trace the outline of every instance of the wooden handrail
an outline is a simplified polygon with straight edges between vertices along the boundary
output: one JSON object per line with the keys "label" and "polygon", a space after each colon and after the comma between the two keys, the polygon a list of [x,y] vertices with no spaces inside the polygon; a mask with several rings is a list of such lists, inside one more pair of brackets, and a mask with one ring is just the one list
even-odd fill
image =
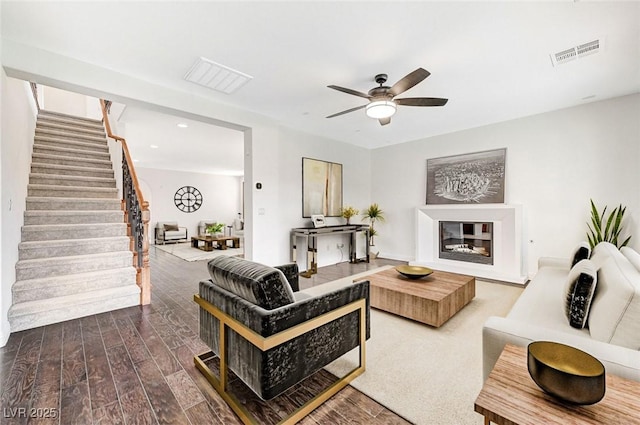
{"label": "wooden handrail", "polygon": [[39,103],[37,93],[37,87],[36,83],[32,82],[30,82],[30,85],[32,93],[36,106],[37,111],[40,112],[41,109]]}
{"label": "wooden handrail", "polygon": [[[140,289],[140,304],[145,305],[151,303],[151,290],[149,257],[148,226],[150,215],[148,202],[144,200],[125,138],[113,134],[111,128],[108,116],[106,101],[100,99],[103,120],[107,136],[121,143],[124,157],[123,167],[123,194],[122,207],[124,211],[130,242],[130,248],[133,253],[133,264],[137,271],[136,282]],[[136,193],[133,201],[130,193]]]}
{"label": "wooden handrail", "polygon": [[106,108],[106,103],[104,99],[100,99],[102,113],[105,127],[107,132],[107,136],[115,140],[120,142],[122,145],[124,154],[128,165],[131,172],[131,176],[133,181],[137,196],[141,206],[145,205],[145,201],[141,191],[133,163],[129,151],[125,138],[115,135],[112,133],[109,120],[108,115]]}

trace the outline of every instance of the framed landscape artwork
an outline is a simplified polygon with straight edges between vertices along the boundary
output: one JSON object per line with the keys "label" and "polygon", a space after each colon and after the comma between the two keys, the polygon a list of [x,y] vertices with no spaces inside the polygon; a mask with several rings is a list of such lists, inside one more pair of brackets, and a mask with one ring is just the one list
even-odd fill
{"label": "framed landscape artwork", "polygon": [[305,218],[320,214],[326,217],[335,217],[340,216],[340,211],[342,207],[342,164],[302,157],[302,214]]}
{"label": "framed landscape artwork", "polygon": [[459,204],[482,203],[504,203],[505,166],[506,148],[500,149],[432,159],[427,159],[427,185],[426,204]]}

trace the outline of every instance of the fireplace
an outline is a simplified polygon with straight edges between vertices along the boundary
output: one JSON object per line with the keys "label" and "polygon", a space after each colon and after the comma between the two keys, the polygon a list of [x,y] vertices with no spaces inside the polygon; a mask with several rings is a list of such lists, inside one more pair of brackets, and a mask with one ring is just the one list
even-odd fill
{"label": "fireplace", "polygon": [[416,209],[416,257],[410,264],[428,267],[438,270],[522,284],[526,282],[527,276],[523,253],[522,207],[518,205],[500,204],[445,204],[441,205],[424,205]]}
{"label": "fireplace", "polygon": [[440,221],[439,232],[439,258],[482,264],[493,264],[493,224],[489,222],[447,221]]}

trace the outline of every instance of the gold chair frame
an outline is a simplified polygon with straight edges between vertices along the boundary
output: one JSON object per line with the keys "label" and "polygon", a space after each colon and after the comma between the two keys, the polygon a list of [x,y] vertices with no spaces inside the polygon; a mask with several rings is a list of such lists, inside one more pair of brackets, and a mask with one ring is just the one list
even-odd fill
{"label": "gold chair frame", "polygon": [[277,423],[283,425],[295,424],[314,410],[346,386],[354,379],[365,371],[366,353],[366,299],[361,299],[326,313],[268,337],[263,337],[243,324],[239,322],[196,294],[193,300],[219,320],[220,378],[216,377],[212,370],[204,362],[216,355],[211,351],[195,356],[194,361],[195,365],[245,425],[258,424],[255,418],[236,398],[231,392],[227,391],[228,376],[227,353],[227,328],[231,329],[262,351],[268,350],[355,311],[359,311],[359,365],[306,403],[301,406],[288,416]]}

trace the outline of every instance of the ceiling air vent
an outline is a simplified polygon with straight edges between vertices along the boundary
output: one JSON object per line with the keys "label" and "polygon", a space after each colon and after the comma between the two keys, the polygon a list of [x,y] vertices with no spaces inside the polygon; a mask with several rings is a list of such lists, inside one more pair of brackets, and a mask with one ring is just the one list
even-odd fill
{"label": "ceiling air vent", "polygon": [[228,94],[233,93],[252,79],[253,77],[241,72],[202,57],[200,57],[192,66],[190,70],[185,74],[184,79],[191,82]]}
{"label": "ceiling air vent", "polygon": [[601,39],[596,39],[596,40],[573,47],[550,55],[553,67],[591,54],[599,52],[602,46]]}

